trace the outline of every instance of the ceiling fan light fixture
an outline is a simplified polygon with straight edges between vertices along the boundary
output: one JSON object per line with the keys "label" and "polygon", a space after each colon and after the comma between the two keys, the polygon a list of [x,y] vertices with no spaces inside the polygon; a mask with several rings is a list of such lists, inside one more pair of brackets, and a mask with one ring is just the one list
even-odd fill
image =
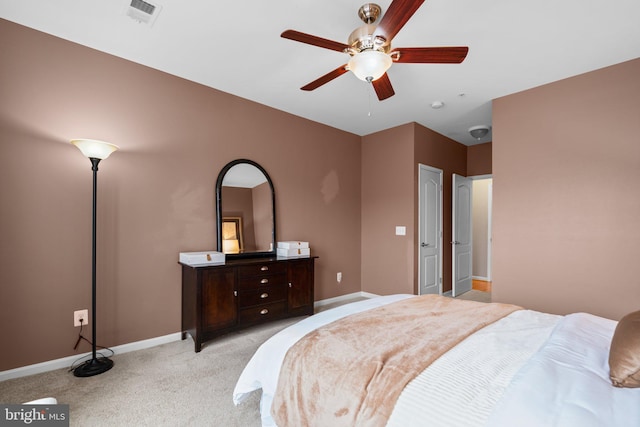
{"label": "ceiling fan light fixture", "polygon": [[364,81],[370,82],[378,79],[383,76],[392,64],[392,60],[390,56],[383,52],[375,50],[366,50],[352,56],[352,57],[348,63],[349,70],[353,72],[356,77]]}

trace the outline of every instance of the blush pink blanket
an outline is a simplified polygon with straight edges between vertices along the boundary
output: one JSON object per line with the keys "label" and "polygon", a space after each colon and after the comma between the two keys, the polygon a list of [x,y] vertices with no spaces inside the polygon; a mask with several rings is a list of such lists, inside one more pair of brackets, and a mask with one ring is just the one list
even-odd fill
{"label": "blush pink blanket", "polygon": [[514,305],[481,303],[431,295],[426,295],[407,299],[341,319],[307,334],[290,349],[285,357],[272,407],[272,416],[279,427],[298,427],[313,426],[324,427],[385,426],[402,389],[436,359],[472,333],[520,308]]}

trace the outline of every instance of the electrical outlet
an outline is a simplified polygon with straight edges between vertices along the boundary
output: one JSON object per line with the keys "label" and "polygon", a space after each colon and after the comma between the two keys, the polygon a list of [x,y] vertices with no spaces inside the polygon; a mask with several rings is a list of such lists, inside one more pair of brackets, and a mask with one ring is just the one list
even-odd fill
{"label": "electrical outlet", "polygon": [[88,323],[88,309],[83,309],[85,310],[80,310],[74,311],[74,327],[86,326]]}
{"label": "electrical outlet", "polygon": [[337,274],[337,281],[339,284],[342,280],[342,274],[343,273],[339,272]]}

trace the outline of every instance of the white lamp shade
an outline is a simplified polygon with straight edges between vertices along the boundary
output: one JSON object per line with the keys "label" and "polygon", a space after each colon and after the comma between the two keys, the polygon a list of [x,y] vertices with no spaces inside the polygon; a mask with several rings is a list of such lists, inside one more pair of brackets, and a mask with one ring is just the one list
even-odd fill
{"label": "white lamp shade", "polygon": [[358,78],[364,81],[371,81],[376,80],[383,76],[392,64],[392,60],[390,56],[382,52],[374,50],[366,50],[352,56],[352,57],[348,63],[349,70],[353,72]]}
{"label": "white lamp shade", "polygon": [[119,147],[113,144],[101,141],[88,139],[75,139],[70,141],[74,145],[82,152],[82,154],[89,158],[106,159],[112,153],[118,149]]}

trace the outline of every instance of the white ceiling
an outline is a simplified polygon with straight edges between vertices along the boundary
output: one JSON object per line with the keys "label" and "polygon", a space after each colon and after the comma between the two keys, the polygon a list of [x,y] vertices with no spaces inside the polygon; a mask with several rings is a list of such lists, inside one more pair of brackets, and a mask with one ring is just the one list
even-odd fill
{"label": "white ceiling", "polygon": [[230,187],[253,188],[268,181],[265,176],[259,169],[252,165],[247,163],[240,163],[231,167],[224,176],[222,184],[225,186]]}
{"label": "white ceiling", "polygon": [[[0,17],[108,53],[315,121],[359,135],[364,135],[414,121],[466,145],[490,141],[492,134],[477,142],[466,130],[473,125],[491,125],[491,101],[496,98],[561,79],[640,57],[640,1],[636,0],[427,0],[392,41],[394,47],[469,46],[469,53],[463,64],[394,64],[388,72],[396,95],[380,103],[370,86],[349,73],[311,92],[300,91],[300,87],[347,62],[346,54],[280,38],[281,31],[291,29],[345,43],[349,34],[362,23],[356,14],[363,0],[244,0],[148,0],[163,7],[152,26],[136,22],[125,14],[131,0],[0,0]],[[445,106],[437,110],[430,108],[432,101],[443,101]],[[392,0],[378,0],[384,14]]]}

